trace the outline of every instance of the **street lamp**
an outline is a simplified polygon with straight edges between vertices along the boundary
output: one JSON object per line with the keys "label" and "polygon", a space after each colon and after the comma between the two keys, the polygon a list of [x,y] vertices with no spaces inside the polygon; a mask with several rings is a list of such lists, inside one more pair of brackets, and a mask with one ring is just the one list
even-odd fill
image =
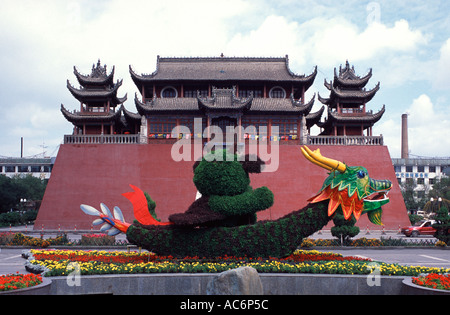
{"label": "street lamp", "polygon": [[27,199],[23,198],[20,199],[21,211],[24,211],[25,207],[25,203],[27,202]]}

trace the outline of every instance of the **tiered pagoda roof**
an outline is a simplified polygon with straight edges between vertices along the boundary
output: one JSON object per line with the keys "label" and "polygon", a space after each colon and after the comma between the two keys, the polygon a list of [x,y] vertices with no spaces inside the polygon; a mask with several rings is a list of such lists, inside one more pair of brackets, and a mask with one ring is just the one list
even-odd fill
{"label": "tiered pagoda roof", "polygon": [[336,68],[334,70],[334,80],[329,82],[325,79],[324,85],[330,92],[329,98],[325,98],[318,95],[319,101],[328,107],[328,118],[323,122],[318,124],[319,127],[324,128],[323,134],[328,134],[332,133],[333,128],[347,126],[361,128],[365,129],[373,126],[376,122],[380,120],[385,111],[385,106],[378,112],[374,114],[370,111],[366,111],[366,104],[371,101],[380,88],[379,81],[376,86],[370,90],[366,90],[365,87],[372,75],[372,69],[363,77],[356,75],[354,68],[347,60],[345,67],[340,66],[338,75]]}
{"label": "tiered pagoda roof", "polygon": [[332,108],[336,108],[338,103],[344,105],[349,104],[361,104],[368,103],[374,97],[380,86],[380,82],[372,89],[368,91],[360,89],[358,90],[349,89],[345,89],[342,85],[335,86],[334,84],[326,82],[326,79],[324,84],[330,92],[329,98],[322,98],[319,93],[318,97],[319,101],[326,105],[330,106]]}
{"label": "tiered pagoda roof", "polygon": [[372,76],[372,69],[363,77],[356,75],[354,66],[351,66],[347,60],[346,65],[344,69],[340,66],[338,75],[335,67],[334,72],[334,80],[328,83],[326,79],[324,81],[324,85],[330,92],[330,96],[327,98],[322,97],[318,94],[319,101],[332,108],[336,108],[338,103],[339,104],[344,107],[354,107],[346,104],[364,104],[370,101],[378,91],[380,87],[379,81],[374,88],[368,91],[364,88]]}
{"label": "tiered pagoda roof", "polygon": [[122,84],[123,80],[118,80],[115,84],[113,83],[114,67],[110,74],[107,74],[106,65],[101,66],[99,59],[96,68],[93,64],[91,75],[83,75],[79,73],[75,66],[74,69],[74,73],[78,81],[82,87],[78,89],[72,86],[67,79],[67,87],[73,96],[79,101],[88,105],[88,107],[90,102],[95,102],[110,101],[110,107],[114,107],[125,102],[127,98],[127,94],[123,97],[117,97],[117,91]]}
{"label": "tiered pagoda roof", "polygon": [[335,67],[334,72],[334,79],[333,84],[336,88],[336,86],[344,86],[347,88],[352,88],[359,89],[364,87],[368,82],[372,76],[372,69],[370,69],[368,73],[363,77],[357,76],[355,73],[354,66],[350,67],[349,63],[347,60],[345,69],[340,66],[339,71],[339,75],[338,75]]}
{"label": "tiered pagoda roof", "polygon": [[[92,66],[91,74],[87,75],[81,74],[74,66],[74,73],[81,86],[80,88],[76,88],[70,84],[69,80],[67,80],[67,87],[71,94],[81,103],[81,107],[80,111],[69,111],[61,103],[61,111],[64,117],[75,126],[81,129],[87,124],[92,125],[116,126],[119,130],[132,125],[138,121],[140,122],[140,114],[138,120],[135,114],[125,110],[123,104],[127,99],[127,95],[120,97],[117,96],[118,90],[122,85],[123,80],[119,80],[114,84],[114,77],[115,67],[113,66],[112,70],[108,75],[106,65],[102,66],[99,59],[97,63]],[[121,106],[116,110],[119,105]]]}
{"label": "tiered pagoda roof", "polygon": [[92,71],[90,75],[81,74],[74,65],[74,73],[78,81],[81,86],[113,86],[113,80],[115,69],[114,65],[111,72],[108,76],[107,72],[106,65],[102,67],[99,59],[96,68],[94,64],[92,67]]}
{"label": "tiered pagoda roof", "polygon": [[363,115],[346,115],[340,114],[328,108],[328,116],[324,122],[318,122],[317,125],[325,130],[321,134],[331,134],[332,132],[333,123],[341,125],[351,126],[356,124],[359,125],[363,125],[364,129],[372,126],[379,121],[382,117],[385,111],[385,106],[384,104],[381,110],[374,114],[370,111]]}
{"label": "tiered pagoda roof", "polygon": [[116,111],[103,112],[93,113],[81,113],[77,111],[72,112],[66,109],[62,103],[61,106],[61,111],[64,117],[70,122],[79,127],[83,125],[83,123],[89,122],[90,123],[104,123],[119,122],[121,118],[122,108]]}
{"label": "tiered pagoda roof", "polygon": [[84,88],[78,89],[74,87],[70,84],[69,80],[67,80],[67,88],[76,99],[83,103],[97,102],[106,100],[110,100],[110,106],[115,107],[120,104],[124,103],[127,99],[127,95],[121,98],[117,97],[117,92],[119,88],[122,84],[123,80],[117,81],[117,83],[112,85],[110,89],[100,89]]}

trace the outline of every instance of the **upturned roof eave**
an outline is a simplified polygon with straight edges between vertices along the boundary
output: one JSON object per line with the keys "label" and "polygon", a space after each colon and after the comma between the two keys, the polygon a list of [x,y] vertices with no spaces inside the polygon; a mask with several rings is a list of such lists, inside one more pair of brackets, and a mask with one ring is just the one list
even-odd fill
{"label": "upturned roof eave", "polygon": [[74,67],[74,73],[78,81],[81,86],[85,86],[92,85],[97,86],[112,85],[113,83],[113,79],[115,71],[115,66],[113,66],[113,67],[110,74],[104,77],[92,77],[89,75],[84,75],[79,72],[75,66]]}
{"label": "upturned roof eave", "polygon": [[92,101],[105,100],[110,99],[116,105],[124,103],[127,99],[127,94],[123,97],[119,98],[117,95],[118,88],[122,85],[122,81],[117,82],[112,89],[108,90],[101,90],[79,89],[76,88],[71,85],[69,80],[67,80],[67,87],[70,92],[75,98],[81,102],[87,102]]}
{"label": "upturned roof eave", "polygon": [[328,113],[328,118],[325,124],[328,120],[330,122],[334,121],[350,123],[366,123],[369,125],[373,124],[379,121],[382,117],[385,111],[385,105],[383,105],[382,109],[376,113],[374,114],[367,114],[363,116],[354,116],[346,114],[339,114],[336,112],[332,112],[329,108]]}
{"label": "upturned roof eave", "polygon": [[121,116],[121,109],[117,110],[119,111],[105,113],[102,115],[85,115],[78,113],[72,113],[65,108],[63,104],[61,104],[61,111],[64,117],[70,122],[76,124],[76,123],[91,122],[97,122],[99,123],[104,122],[108,122],[117,121]]}
{"label": "upturned roof eave", "polygon": [[[156,70],[151,74],[139,74],[134,71],[131,65],[129,67],[129,71],[133,81],[136,85],[140,86],[143,84],[156,82],[187,81],[221,81],[219,82],[232,81],[236,82],[243,81],[274,82],[297,83],[301,83],[308,86],[311,86],[317,74],[317,66],[315,66],[314,71],[309,75],[296,75],[289,69],[287,57],[285,58],[229,58],[225,59],[217,58],[162,58],[158,57],[157,66]],[[184,60],[194,62],[193,60],[209,61],[238,60],[242,62],[246,60],[253,61],[255,60],[260,61],[266,59],[277,59],[278,61],[285,62],[286,66],[286,71],[285,75],[290,78],[280,79],[275,77],[259,78],[253,76],[245,77],[225,77],[221,78],[216,76],[192,77],[184,77],[181,75],[174,75],[171,77],[165,77],[161,75],[159,70],[161,65],[161,61],[171,60],[184,61]]]}

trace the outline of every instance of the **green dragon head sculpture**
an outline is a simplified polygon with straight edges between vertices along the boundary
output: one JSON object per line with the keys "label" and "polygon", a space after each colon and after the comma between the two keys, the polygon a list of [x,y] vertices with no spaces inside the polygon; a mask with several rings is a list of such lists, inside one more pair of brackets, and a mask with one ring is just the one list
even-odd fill
{"label": "green dragon head sculpture", "polygon": [[312,151],[304,145],[301,149],[304,156],[313,163],[330,171],[329,175],[326,179],[319,193],[307,201],[314,203],[329,199],[328,210],[328,215],[331,216],[340,205],[346,219],[348,219],[353,215],[358,220],[361,215],[367,213],[369,219],[373,224],[382,225],[381,219],[382,211],[381,206],[386,204],[390,201],[387,195],[393,184],[388,180],[376,180],[369,177],[367,169],[361,166],[352,167],[338,161],[327,158],[322,156],[319,149]]}

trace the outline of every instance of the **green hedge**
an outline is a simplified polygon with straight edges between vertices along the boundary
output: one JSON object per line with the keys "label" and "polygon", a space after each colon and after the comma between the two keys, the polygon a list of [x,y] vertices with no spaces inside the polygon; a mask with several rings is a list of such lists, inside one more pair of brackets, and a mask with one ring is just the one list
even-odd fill
{"label": "green hedge", "polygon": [[12,226],[24,224],[32,222],[36,219],[38,211],[36,210],[29,210],[22,213],[17,211],[2,213],[0,215],[0,226],[8,226],[12,225]]}
{"label": "green hedge", "polygon": [[301,244],[302,239],[311,235],[325,226],[330,219],[327,214],[327,208],[328,200],[320,203],[310,204],[303,208],[275,221],[260,221],[254,224],[232,227],[220,227],[193,229],[186,229],[169,226],[143,226],[136,221],[127,231],[127,237],[128,241],[155,253],[161,255],[171,255],[175,257],[197,256],[204,257],[216,257],[226,255],[256,257],[284,257],[289,255]]}
{"label": "green hedge", "polygon": [[214,195],[209,197],[209,205],[212,211],[228,216],[237,215],[255,214],[255,212],[267,209],[272,206],[274,197],[272,192],[266,187],[261,187],[253,190],[249,185],[247,191],[239,195],[233,196],[224,196]]}

